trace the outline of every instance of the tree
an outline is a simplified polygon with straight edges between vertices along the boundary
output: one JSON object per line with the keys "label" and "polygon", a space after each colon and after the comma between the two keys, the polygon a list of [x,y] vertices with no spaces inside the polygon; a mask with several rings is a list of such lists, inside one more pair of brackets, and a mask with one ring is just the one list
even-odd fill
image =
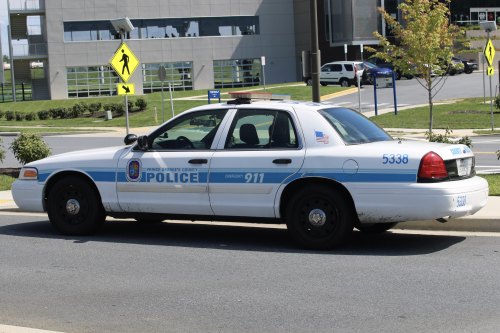
{"label": "tree", "polygon": [[10,60],[8,56],[7,55],[3,55],[3,62],[8,63],[10,62]]}
{"label": "tree", "polygon": [[[445,83],[448,73],[452,66],[453,46],[454,39],[462,33],[456,26],[449,25],[448,18],[449,13],[447,5],[450,0],[441,1],[437,0],[407,0],[398,6],[401,11],[404,25],[401,24],[383,9],[379,6],[378,10],[392,30],[395,37],[400,44],[399,46],[390,44],[388,40],[375,30],[374,34],[380,41],[379,45],[384,49],[379,51],[369,47],[364,48],[369,51],[374,52],[374,56],[393,63],[395,67],[406,73],[414,75],[418,81],[428,92],[430,111],[429,133],[432,133],[433,121],[433,99]],[[460,64],[455,68],[460,68],[464,64]]]}

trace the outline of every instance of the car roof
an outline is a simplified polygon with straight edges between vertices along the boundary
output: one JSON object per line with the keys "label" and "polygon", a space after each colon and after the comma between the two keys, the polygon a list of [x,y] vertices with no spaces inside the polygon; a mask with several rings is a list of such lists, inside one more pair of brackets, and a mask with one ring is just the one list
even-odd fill
{"label": "car roof", "polygon": [[329,64],[347,64],[358,63],[362,63],[362,61],[357,60],[355,61],[336,61],[327,63],[324,65]]}
{"label": "car roof", "polygon": [[205,105],[194,108],[189,110],[189,112],[194,111],[198,111],[215,109],[252,108],[262,109],[266,108],[273,109],[285,108],[289,108],[293,107],[295,110],[299,109],[309,111],[314,111],[327,108],[341,108],[343,107],[334,106],[330,104],[326,103],[318,103],[307,101],[297,101],[293,100],[281,101],[257,100],[253,100],[251,104],[237,104],[221,103]]}

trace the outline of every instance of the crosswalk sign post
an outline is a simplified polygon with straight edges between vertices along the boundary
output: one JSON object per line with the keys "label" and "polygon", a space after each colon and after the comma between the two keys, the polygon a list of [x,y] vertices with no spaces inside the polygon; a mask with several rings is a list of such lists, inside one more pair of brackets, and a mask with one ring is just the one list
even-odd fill
{"label": "crosswalk sign post", "polygon": [[[120,31],[121,37],[121,43],[119,47],[110,60],[109,63],[125,84],[125,86],[139,64],[139,61],[124,41],[124,33]],[[127,90],[123,88],[122,94],[118,93],[120,95],[125,95],[126,126],[126,130],[127,136],[129,133],[129,126],[128,103],[128,95],[132,95],[134,93],[123,93]],[[119,86],[123,84],[119,84],[118,90],[121,90]]]}
{"label": "crosswalk sign post", "polygon": [[135,85],[130,83],[121,83],[117,84],[117,91],[118,95],[125,95],[123,96],[134,95],[135,93]]}
{"label": "crosswalk sign post", "polygon": [[492,78],[491,78],[494,73],[493,61],[495,54],[495,49],[491,40],[489,37],[489,33],[490,31],[488,29],[488,40],[486,44],[486,46],[484,50],[484,55],[488,63],[487,74],[489,76],[490,86],[490,98],[491,110],[491,114],[492,132],[494,129],[493,108],[492,93],[493,95],[492,88]]}

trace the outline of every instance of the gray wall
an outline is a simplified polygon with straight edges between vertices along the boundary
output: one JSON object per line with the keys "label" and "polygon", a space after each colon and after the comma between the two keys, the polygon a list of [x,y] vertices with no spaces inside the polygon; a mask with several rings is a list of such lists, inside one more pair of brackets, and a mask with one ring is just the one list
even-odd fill
{"label": "gray wall", "polygon": [[[127,40],[127,44],[142,63],[193,61],[193,69],[194,89],[213,89],[213,60],[221,60],[266,57],[266,84],[298,81],[297,72],[297,64],[294,24],[294,0],[169,0],[46,0],[46,14],[49,56],[49,78],[51,85],[52,100],[67,98],[66,67],[75,66],[88,66],[105,65],[119,46],[119,41],[72,42],[64,43],[63,34],[63,21],[80,20],[100,20],[117,18],[127,16],[132,19],[147,18],[222,16],[255,15],[260,16],[260,35],[219,37],[196,37],[168,39]],[[139,66],[128,82],[136,84],[136,93],[142,93],[142,75]]]}

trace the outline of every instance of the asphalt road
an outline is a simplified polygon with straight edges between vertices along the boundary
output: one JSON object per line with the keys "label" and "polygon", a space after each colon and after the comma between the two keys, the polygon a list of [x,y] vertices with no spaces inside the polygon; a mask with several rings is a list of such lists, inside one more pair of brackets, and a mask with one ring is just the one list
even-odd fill
{"label": "asphalt road", "polygon": [[12,325],[68,332],[441,332],[498,332],[500,304],[500,243],[498,237],[470,237],[456,232],[448,235],[397,233],[366,235],[356,232],[349,245],[339,251],[313,252],[299,249],[290,240],[286,230],[272,228],[163,223],[145,226],[135,222],[108,221],[99,234],[89,237],[64,237],[54,231],[45,217],[4,216],[0,217],[0,324]]}
{"label": "asphalt road", "polygon": [[[484,95],[483,90],[483,77],[482,71],[469,74],[463,74],[447,77],[444,85],[441,90],[437,93],[433,100],[435,101],[447,99],[470,97],[480,97]],[[403,79],[396,81],[396,86],[397,106],[401,107],[428,103],[428,92],[419,84],[417,79]],[[367,112],[375,110],[374,103],[374,91],[372,85],[363,85],[361,91],[361,112]],[[394,108],[394,95],[392,89],[377,89],[377,104],[379,109],[390,108]],[[354,93],[323,101],[338,106],[346,106],[358,110],[358,93]],[[493,91],[499,82],[498,72],[492,76]],[[489,100],[489,80],[486,76],[486,92],[487,100]]]}
{"label": "asphalt road", "polygon": [[500,150],[500,136],[488,136],[474,137],[472,138],[473,146],[471,150],[474,152],[476,160],[476,171],[480,173],[500,173],[500,163],[495,152]]}

